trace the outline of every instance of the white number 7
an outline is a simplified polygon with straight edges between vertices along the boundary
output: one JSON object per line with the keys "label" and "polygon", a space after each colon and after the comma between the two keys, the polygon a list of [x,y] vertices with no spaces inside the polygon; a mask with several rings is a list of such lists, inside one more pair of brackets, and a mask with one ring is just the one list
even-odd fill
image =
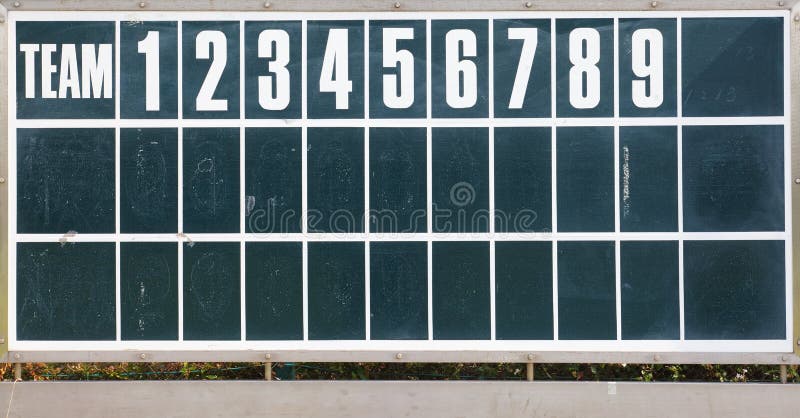
{"label": "white number 7", "polygon": [[521,109],[523,104],[534,60],[535,52],[538,45],[538,32],[537,28],[508,28],[508,39],[513,40],[523,40],[521,52],[516,74],[508,107],[510,109]]}

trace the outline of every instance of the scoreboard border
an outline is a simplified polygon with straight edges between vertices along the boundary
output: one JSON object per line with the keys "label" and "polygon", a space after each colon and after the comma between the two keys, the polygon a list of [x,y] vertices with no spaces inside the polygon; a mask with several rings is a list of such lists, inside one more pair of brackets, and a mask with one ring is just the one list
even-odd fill
{"label": "scoreboard border", "polygon": [[[793,333],[791,339],[794,352],[742,352],[735,349],[711,352],[639,351],[606,351],[602,349],[593,351],[457,350],[450,345],[442,348],[398,351],[390,342],[376,349],[350,350],[338,348],[339,342],[317,344],[314,349],[286,349],[275,343],[276,350],[257,350],[237,349],[223,343],[196,350],[166,350],[155,344],[138,344],[141,349],[131,350],[108,349],[99,343],[96,348],[55,351],[36,349],[9,352],[9,264],[0,269],[0,361],[19,362],[112,362],[234,361],[263,362],[302,361],[331,362],[485,362],[676,363],[781,364],[800,364],[800,263],[792,263],[792,293],[786,296],[791,308]],[[703,15],[702,10],[714,10],[708,16],[733,15],[732,10],[760,11],[763,15],[788,17],[789,41],[784,47],[790,81],[784,103],[792,110],[789,117],[792,186],[800,186],[800,140],[797,129],[800,123],[800,59],[794,57],[800,50],[800,0],[784,2],[755,0],[697,2],[682,0],[656,2],[599,0],[588,6],[580,0],[522,2],[502,0],[477,2],[407,0],[402,2],[363,2],[353,1],[329,2],[322,0],[280,0],[265,3],[239,0],[198,4],[190,0],[167,0],[143,2],[113,0],[69,2],[46,0],[25,2],[2,0],[0,5],[0,97],[8,97],[9,53],[7,49],[10,25],[5,22],[9,14],[19,11],[129,11],[133,12],[168,11],[286,11],[309,12],[332,11],[365,12],[367,18],[369,12],[448,11],[549,11],[548,16],[559,17],[559,12],[619,11],[632,16],[681,16],[680,10],[695,16]],[[0,199],[0,237],[9,237],[10,189],[6,180],[9,175],[9,143],[7,135],[3,135],[0,151],[0,189],[5,188],[6,199]],[[792,260],[800,259],[800,193],[791,193],[791,250]],[[8,132],[9,108],[7,100],[0,100],[0,133]],[[8,260],[10,240],[2,239],[0,243],[0,260]],[[594,347],[603,342],[591,342]],[[207,19],[218,17],[210,14]]]}

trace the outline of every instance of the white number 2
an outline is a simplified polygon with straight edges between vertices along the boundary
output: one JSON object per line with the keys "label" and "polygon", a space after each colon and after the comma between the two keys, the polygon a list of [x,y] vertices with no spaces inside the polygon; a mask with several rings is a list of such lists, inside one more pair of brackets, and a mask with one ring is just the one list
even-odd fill
{"label": "white number 2", "polygon": [[[473,61],[459,58],[462,53],[464,57],[477,57],[477,42],[475,33],[465,29],[455,29],[448,32],[445,39],[445,82],[446,102],[450,107],[460,109],[473,107],[477,101],[477,67]],[[460,89],[463,76],[463,94]]]}
{"label": "white number 2", "polygon": [[510,109],[520,109],[522,108],[534,60],[535,52],[538,45],[538,32],[537,28],[508,28],[508,40],[523,40],[522,48],[516,74],[508,107]]}
{"label": "white number 2", "polygon": [[[647,80],[641,79],[632,80],[632,101],[638,108],[655,108],[660,106],[663,101],[663,38],[661,32],[655,29],[639,29],[632,34],[632,47],[631,51],[632,69],[635,76],[642,78],[649,78],[649,96],[647,92]],[[649,55],[646,50],[649,43]]]}
{"label": "white number 2", "polygon": [[213,44],[213,58],[209,70],[196,98],[196,111],[228,111],[228,103],[227,99],[213,99],[213,95],[223,74],[227,59],[227,48],[226,37],[223,32],[207,30],[199,32],[196,38],[196,59],[211,59],[211,50]]}
{"label": "white number 2", "polygon": [[[258,76],[258,97],[260,106],[267,110],[284,110],[290,103],[290,74],[286,67],[290,59],[290,41],[289,34],[283,30],[264,30],[259,34],[258,43],[258,57],[263,58],[275,58],[268,65],[268,71],[274,74],[275,84],[275,89],[273,93],[273,76]],[[275,46],[274,51],[272,46],[273,42]]]}
{"label": "white number 2", "polygon": [[160,84],[159,35],[159,31],[148,31],[146,37],[137,44],[138,49],[138,53],[145,54],[145,103],[146,111],[160,111]]}
{"label": "white number 2", "polygon": [[349,80],[348,55],[348,29],[330,29],[320,75],[319,86],[320,92],[335,92],[336,109],[349,109],[349,94],[353,89],[351,80]]}
{"label": "white number 2", "polygon": [[[569,94],[570,104],[577,109],[590,109],[596,107],[600,101],[600,71],[597,65],[600,59],[600,34],[595,28],[576,28],[569,35],[569,55],[570,61],[573,65],[569,73]],[[584,42],[586,46],[586,53],[584,56]],[[586,92],[584,96],[584,87]]]}
{"label": "white number 2", "polygon": [[383,28],[383,68],[398,67],[400,80],[399,93],[397,82],[398,74],[383,74],[383,101],[388,108],[401,109],[410,107],[414,101],[414,59],[411,52],[405,49],[397,50],[397,40],[410,40],[414,38],[413,28]]}

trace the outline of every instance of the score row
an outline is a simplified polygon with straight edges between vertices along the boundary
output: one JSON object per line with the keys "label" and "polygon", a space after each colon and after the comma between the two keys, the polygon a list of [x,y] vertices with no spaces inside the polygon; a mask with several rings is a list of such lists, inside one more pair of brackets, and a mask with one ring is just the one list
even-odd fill
{"label": "score row", "polygon": [[[488,118],[491,99],[494,117],[552,117],[554,112],[559,117],[615,117],[615,94],[620,116],[676,116],[679,63],[683,71],[684,116],[774,116],[783,114],[782,18],[682,19],[682,57],[678,57],[678,19],[619,19],[617,30],[613,19],[564,19],[492,20],[482,20],[433,20],[428,30],[425,20],[357,21],[252,21],[120,22],[118,70],[115,66],[116,22],[17,22],[16,85],[18,118],[115,118],[114,90],[115,70],[120,71],[120,118],[217,118],[240,118],[240,94],[246,118],[301,119],[304,95],[308,118],[364,118],[367,99],[369,118],[425,118],[429,115],[435,118]],[[708,28],[725,33],[726,23],[740,33],[744,27],[748,36],[736,38],[708,35]]]}

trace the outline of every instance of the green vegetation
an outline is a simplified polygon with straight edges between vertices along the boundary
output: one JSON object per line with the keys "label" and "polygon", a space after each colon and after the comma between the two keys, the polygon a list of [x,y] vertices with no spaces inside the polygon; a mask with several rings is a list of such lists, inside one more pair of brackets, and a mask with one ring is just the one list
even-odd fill
{"label": "green vegetation", "polygon": [[[494,364],[450,363],[437,364],[429,363],[274,363],[274,379],[285,380],[518,380],[525,380],[525,364],[511,363]],[[23,365],[23,379],[40,381],[73,380],[250,380],[264,379],[264,363],[80,363],[58,364],[31,363]],[[779,365],[702,365],[535,364],[535,380],[570,381],[632,381],[735,382],[776,382],[780,380]],[[800,372],[797,366],[789,366],[788,371],[788,382],[800,383]],[[0,368],[4,380],[13,380],[13,365],[4,363]]]}

